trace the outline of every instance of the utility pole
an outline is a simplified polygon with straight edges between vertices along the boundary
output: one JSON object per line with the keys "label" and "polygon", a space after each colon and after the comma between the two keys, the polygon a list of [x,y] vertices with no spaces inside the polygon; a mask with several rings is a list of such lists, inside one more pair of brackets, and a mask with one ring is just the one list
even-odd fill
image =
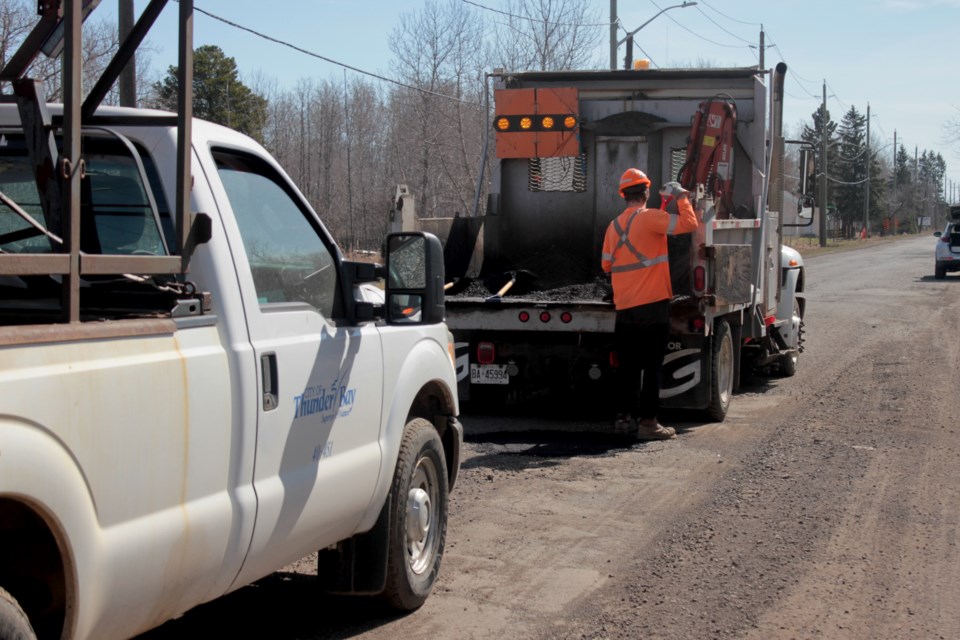
{"label": "utility pole", "polygon": [[866,115],[866,155],[865,159],[866,173],[863,228],[868,231],[869,227],[870,186],[870,106],[867,102]]}
{"label": "utility pole", "polygon": [[[893,139],[894,137],[893,145],[894,149],[893,154],[893,199],[897,198],[898,176],[897,158],[898,154],[897,139],[897,133],[895,129]],[[892,218],[893,220],[896,209],[892,209],[890,213],[891,220]],[[896,204],[895,200],[891,200],[891,207]]]}
{"label": "utility pole", "polygon": [[827,203],[828,191],[827,186],[828,164],[827,160],[828,144],[828,126],[827,104],[826,83],[824,79],[823,84],[823,91],[821,119],[821,156],[822,172],[820,206],[820,222],[819,226],[820,236],[820,240],[819,247],[827,247]]}
{"label": "utility pole", "polygon": [[610,0],[610,57],[609,61],[610,65],[610,70],[616,70],[617,66],[617,0]]}
{"label": "utility pole", "polygon": [[759,67],[761,71],[765,69],[764,63],[765,57],[765,36],[762,23],[761,25],[760,36],[759,44],[760,42],[759,51]]}
{"label": "utility pole", "polygon": [[[914,207],[916,204],[916,200],[919,196],[918,181],[919,176],[918,153],[918,145],[915,145],[914,173],[912,189],[914,202],[913,203]],[[924,200],[920,212],[921,216],[926,208],[926,186],[924,189]]]}
{"label": "utility pole", "polygon": [[[121,72],[119,78],[119,98],[120,106],[131,107],[137,107],[136,90],[136,54],[134,53]],[[134,0],[119,0],[118,14],[119,32],[120,41],[123,42],[133,29],[134,25]]]}

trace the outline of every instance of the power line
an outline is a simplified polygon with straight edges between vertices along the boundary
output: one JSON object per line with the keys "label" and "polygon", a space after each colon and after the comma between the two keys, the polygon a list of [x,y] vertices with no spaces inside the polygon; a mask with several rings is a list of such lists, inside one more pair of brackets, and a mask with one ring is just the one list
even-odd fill
{"label": "power line", "polygon": [[460,0],[464,3],[488,11],[496,13],[513,18],[523,20],[527,20],[531,22],[551,24],[558,26],[587,27],[608,27],[612,24],[610,22],[602,23],[567,23],[550,21],[546,19],[542,19],[514,14],[501,10],[480,4],[471,0]]}
{"label": "power line", "polygon": [[713,7],[708,3],[704,0],[700,0],[700,4],[702,4],[723,17],[731,21],[746,25],[759,26],[763,27],[761,23],[748,22],[736,19],[729,16],[720,11]]}
{"label": "power line", "polygon": [[[635,46],[639,49],[650,62],[650,63],[660,67],[645,50],[639,44],[635,42]],[[629,36],[629,31],[624,27],[618,16],[617,22],[618,26]]]}
{"label": "power line", "polygon": [[845,109],[849,109],[849,106],[845,103],[836,95],[837,93],[832,87],[829,82],[825,82],[827,87],[833,92],[832,95],[828,96],[833,98]]}
{"label": "power line", "polygon": [[[665,16],[678,26],[687,31],[699,39],[717,46],[729,48],[742,48],[745,46],[740,44],[733,45],[721,43],[711,40],[700,35],[695,32],[678,21],[668,14]],[[665,11],[652,0],[649,1],[660,11]]]}
{"label": "power line", "polygon": [[[799,81],[815,84],[817,81],[804,78],[795,72],[792,72],[792,75]],[[779,46],[771,41],[771,46],[780,54],[781,60],[785,61],[785,56],[780,49]],[[768,31],[765,32],[768,39],[770,35]]]}
{"label": "power line", "polygon": [[790,97],[795,100],[801,101],[810,99],[814,99],[818,100],[821,99],[817,96],[810,95],[807,97],[797,96],[784,89],[784,93]]}
{"label": "power line", "polygon": [[[826,177],[829,182],[836,184],[853,186],[863,184],[869,182],[870,180],[869,178],[862,180],[854,182],[848,182],[839,180],[832,177],[828,175]],[[821,172],[818,176],[819,177],[825,176]]]}
{"label": "power line", "polygon": [[753,41],[747,40],[741,37],[725,28],[708,15],[698,6],[696,6],[698,12],[720,29],[733,37],[746,43],[749,45],[754,46]]}
{"label": "power line", "polygon": [[249,33],[266,40],[289,48],[304,54],[361,74],[411,90],[456,102],[481,107],[481,103],[466,100],[418,87],[346,64],[279,39],[262,33],[229,20],[198,7],[194,6],[195,11],[227,25]]}
{"label": "power line", "polygon": [[[805,80],[794,71],[792,65],[787,64],[788,73],[797,81],[797,85],[811,98],[819,100],[820,96],[810,91],[804,84]],[[776,50],[780,56],[781,61],[786,62],[785,57],[779,47],[774,42],[770,46]],[[811,83],[814,81],[805,81]]]}

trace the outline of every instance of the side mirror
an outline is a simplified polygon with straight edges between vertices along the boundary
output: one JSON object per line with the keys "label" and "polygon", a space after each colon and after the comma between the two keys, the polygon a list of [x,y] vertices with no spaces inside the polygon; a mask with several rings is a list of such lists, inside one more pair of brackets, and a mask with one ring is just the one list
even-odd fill
{"label": "side mirror", "polygon": [[814,188],[815,166],[815,158],[813,150],[804,146],[799,152],[799,193],[803,196],[811,195]]}
{"label": "side mirror", "polygon": [[444,321],[444,270],[442,245],[435,235],[423,232],[403,232],[388,235],[387,242],[385,299],[386,297],[386,319],[389,324],[434,324]]}
{"label": "side mirror", "polygon": [[933,235],[934,237],[939,238],[942,236],[942,232],[941,231],[937,231],[933,233]]}
{"label": "side mirror", "polygon": [[793,223],[783,223],[783,227],[808,227],[813,225],[815,200],[813,196],[815,189],[816,170],[817,172],[815,149],[810,142],[799,140],[786,140],[785,143],[799,145],[799,152],[798,173],[794,176],[797,180],[797,187],[794,193],[797,200],[797,218],[801,222]]}

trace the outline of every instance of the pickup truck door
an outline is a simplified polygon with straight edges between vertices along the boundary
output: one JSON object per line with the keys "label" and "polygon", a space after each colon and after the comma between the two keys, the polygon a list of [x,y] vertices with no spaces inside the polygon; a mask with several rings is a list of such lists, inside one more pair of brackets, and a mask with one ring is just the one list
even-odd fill
{"label": "pickup truck door", "polygon": [[257,514],[251,546],[238,580],[254,580],[319,548],[351,535],[368,509],[378,480],[381,452],[379,444],[383,368],[380,333],[373,323],[350,327],[340,317],[343,309],[335,247],[317,218],[286,179],[268,160],[246,153],[214,149],[212,154],[218,179],[210,177],[221,207],[239,278],[250,339],[255,355],[260,394],[250,400],[258,414],[254,485],[257,498]]}

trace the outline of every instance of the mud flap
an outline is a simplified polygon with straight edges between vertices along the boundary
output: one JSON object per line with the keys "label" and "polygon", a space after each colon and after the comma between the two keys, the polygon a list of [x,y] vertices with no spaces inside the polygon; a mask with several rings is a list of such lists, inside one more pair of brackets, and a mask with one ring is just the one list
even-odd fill
{"label": "mud flap", "polygon": [[671,336],[661,372],[661,381],[660,400],[663,408],[701,409],[707,407],[710,401],[710,390],[711,374],[709,338],[698,335]]}
{"label": "mud flap", "polygon": [[388,495],[377,521],[370,531],[355,536],[339,543],[333,549],[319,549],[317,574],[320,587],[323,591],[335,594],[374,595],[382,593],[386,585],[388,546],[390,529],[391,497]]}
{"label": "mud flap", "polygon": [[455,348],[455,367],[457,383],[458,397],[461,402],[470,400],[470,390],[471,385],[470,376],[470,363],[471,343],[466,341],[456,341],[454,346]]}

